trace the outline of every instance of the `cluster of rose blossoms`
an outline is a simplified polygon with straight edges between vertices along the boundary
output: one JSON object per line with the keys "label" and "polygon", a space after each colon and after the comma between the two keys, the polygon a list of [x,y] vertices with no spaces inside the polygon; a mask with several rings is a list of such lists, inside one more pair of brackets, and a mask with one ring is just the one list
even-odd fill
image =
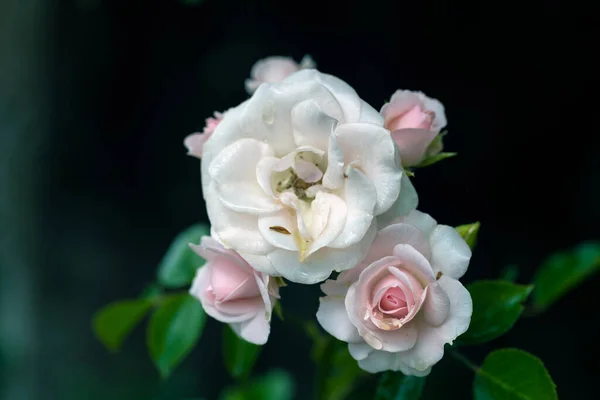
{"label": "cluster of rose blossoms", "polygon": [[[308,56],[299,64],[286,57],[270,57],[255,64],[245,87],[252,96],[238,106],[207,120],[205,129],[184,139],[190,155],[200,158],[202,185],[212,233],[191,248],[208,261],[198,271],[189,293],[201,301],[207,314],[229,325],[243,340],[262,345],[268,340],[272,311],[285,280],[306,285],[321,282],[322,296],[316,316],[323,329],[348,345],[350,353],[362,369],[372,373],[388,370],[400,371],[407,375],[425,376],[443,356],[445,346],[467,330],[472,315],[472,299],[459,280],[467,269],[471,255],[470,247],[453,227],[438,224],[430,215],[417,211],[418,196],[404,168],[418,165],[424,158],[442,150],[438,136],[446,124],[443,104],[418,92],[397,90],[379,113],[359,97],[353,88],[338,78],[318,71]],[[340,272],[335,279],[328,279],[333,271]]]}

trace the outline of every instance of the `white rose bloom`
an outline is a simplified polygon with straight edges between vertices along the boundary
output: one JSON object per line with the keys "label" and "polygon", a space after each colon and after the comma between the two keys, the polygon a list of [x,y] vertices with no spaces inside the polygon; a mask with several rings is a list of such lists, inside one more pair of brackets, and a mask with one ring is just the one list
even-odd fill
{"label": "white rose bloom", "polygon": [[325,280],[332,272],[350,269],[364,258],[377,231],[377,221],[386,224],[395,218],[406,214],[417,206],[417,194],[402,169],[398,151],[379,113],[361,99],[349,85],[337,78],[314,70],[302,70],[275,84],[263,83],[251,98],[228,112],[204,146],[202,160],[202,185],[213,237],[226,247],[235,250],[257,270],[275,276],[280,276],[297,283],[311,284]]}

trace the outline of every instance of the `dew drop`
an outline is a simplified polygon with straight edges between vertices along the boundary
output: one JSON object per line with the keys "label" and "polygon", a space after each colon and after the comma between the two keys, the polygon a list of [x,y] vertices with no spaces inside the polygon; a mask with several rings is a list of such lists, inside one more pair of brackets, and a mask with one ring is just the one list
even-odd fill
{"label": "dew drop", "polygon": [[265,103],[262,110],[262,118],[264,122],[265,123],[269,125],[273,124],[275,120],[275,109],[274,102],[270,100],[266,102]]}

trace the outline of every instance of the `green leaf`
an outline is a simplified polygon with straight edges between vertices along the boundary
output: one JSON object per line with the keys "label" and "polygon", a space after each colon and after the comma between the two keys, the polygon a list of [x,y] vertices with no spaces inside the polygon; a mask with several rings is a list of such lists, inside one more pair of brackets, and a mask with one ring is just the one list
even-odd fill
{"label": "green leaf", "polygon": [[190,284],[192,281],[198,268],[204,264],[204,260],[194,253],[189,247],[189,243],[199,244],[201,236],[209,235],[210,229],[207,225],[201,224],[196,224],[179,233],[172,242],[158,267],[158,282],[168,288],[178,288]]}
{"label": "green leaf", "polygon": [[248,377],[261,351],[262,347],[248,342],[242,339],[227,325],[225,325],[223,335],[223,349],[224,363],[231,376],[237,379],[243,378],[244,379]]}
{"label": "green leaf", "polygon": [[417,166],[414,167],[419,168],[420,168],[432,165],[437,163],[448,158],[454,157],[458,154],[454,152],[441,152],[436,154],[425,157]]}
{"label": "green leaf", "polygon": [[275,369],[270,371],[265,375],[254,379],[241,385],[231,388],[226,389],[219,397],[220,400],[293,400],[295,388],[294,382],[290,374],[282,370]]}
{"label": "green leaf", "polygon": [[544,310],[600,268],[600,242],[588,242],[577,245],[574,249],[554,254],[547,259],[538,270],[534,279],[535,289],[533,295],[533,303],[535,308],[540,311]]}
{"label": "green leaf", "polygon": [[135,326],[141,321],[152,306],[152,301],[148,299],[138,299],[134,300],[129,300],[119,301],[108,305],[99,310],[94,316],[92,323],[94,332],[96,336],[109,350],[114,352],[119,350],[122,343]]}
{"label": "green leaf", "polygon": [[472,250],[476,244],[479,231],[481,225],[479,221],[474,223],[461,225],[455,228],[461,236],[467,243]]}
{"label": "green leaf", "polygon": [[168,377],[172,371],[194,347],[201,336],[205,321],[205,314],[200,302],[186,293],[165,298],[162,303],[156,310],[150,320],[147,331],[147,343],[150,355],[160,373],[163,378]]}
{"label": "green leaf", "polygon": [[553,400],[558,398],[555,385],[540,359],[524,351],[516,349],[502,349],[490,353],[486,358],[482,366],[477,372],[474,383],[474,400]]}
{"label": "green leaf", "polygon": [[487,342],[496,338],[510,330],[520,316],[524,309],[523,303],[528,297],[534,286],[528,285],[519,285],[504,281],[477,281],[467,286],[473,301],[473,313],[468,331],[461,335],[459,341],[468,344],[477,344]]}
{"label": "green leaf", "polygon": [[506,281],[510,282],[514,282],[517,280],[519,273],[519,266],[515,264],[511,264],[506,266],[501,270],[500,275],[500,279]]}
{"label": "green leaf", "polygon": [[328,400],[343,400],[351,393],[358,382],[366,373],[360,369],[356,360],[352,358],[349,352],[347,343],[342,342],[332,337],[330,339],[330,350],[328,354],[329,359],[327,361],[321,360],[326,366],[320,370],[325,374],[321,395],[320,398]]}
{"label": "green leaf", "polygon": [[399,372],[393,372],[389,371],[382,374],[376,391],[375,400],[417,400],[421,397],[425,384],[426,378],[424,377],[406,376]]}

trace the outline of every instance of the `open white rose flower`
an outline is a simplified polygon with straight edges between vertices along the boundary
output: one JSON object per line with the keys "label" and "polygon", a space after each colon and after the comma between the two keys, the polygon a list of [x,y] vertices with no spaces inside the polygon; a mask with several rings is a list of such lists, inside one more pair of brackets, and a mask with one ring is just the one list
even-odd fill
{"label": "open white rose flower", "polygon": [[202,157],[202,186],[213,237],[225,246],[237,252],[256,270],[275,276],[280,276],[297,283],[311,284],[325,280],[332,272],[350,269],[364,258],[375,236],[378,222],[386,223],[409,212],[417,206],[417,195],[402,167],[398,150],[383,122],[383,117],[360,98],[350,86],[336,77],[313,70],[302,70],[275,84],[263,83],[249,100],[230,110],[204,145]]}
{"label": "open white rose flower", "polygon": [[470,294],[458,279],[466,272],[471,256],[471,249],[455,229],[449,226],[440,225],[428,215],[415,210],[407,216],[400,218],[379,231],[366,258],[354,269],[341,273],[336,280],[327,280],[321,287],[326,295],[322,299],[316,317],[323,328],[338,339],[349,343],[350,354],[357,360],[360,367],[368,372],[375,373],[387,370],[400,371],[406,375],[424,376],[430,373],[431,367],[443,357],[445,344],[450,343],[468,329],[473,308]]}

